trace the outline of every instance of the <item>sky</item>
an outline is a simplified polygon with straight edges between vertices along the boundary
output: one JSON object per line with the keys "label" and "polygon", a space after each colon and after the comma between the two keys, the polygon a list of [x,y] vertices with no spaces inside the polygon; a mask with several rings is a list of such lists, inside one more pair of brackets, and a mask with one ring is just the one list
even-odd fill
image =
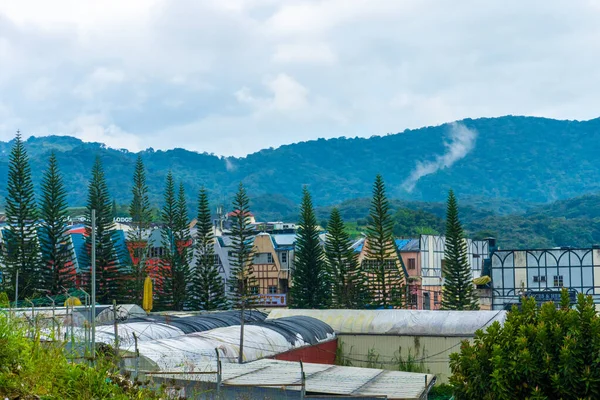
{"label": "sky", "polygon": [[383,135],[467,118],[488,117],[512,114],[583,120],[600,117],[600,0],[451,0],[102,0],[0,0],[0,140],[10,140],[19,128],[24,136],[67,135],[131,150],[181,148],[227,156],[243,156],[264,148],[319,138]]}

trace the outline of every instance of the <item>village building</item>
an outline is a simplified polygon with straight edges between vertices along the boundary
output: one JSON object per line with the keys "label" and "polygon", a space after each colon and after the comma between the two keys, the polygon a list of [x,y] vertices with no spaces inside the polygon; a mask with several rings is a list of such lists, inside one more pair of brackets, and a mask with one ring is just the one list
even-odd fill
{"label": "village building", "polygon": [[514,305],[519,304],[523,295],[533,297],[540,303],[549,301],[559,302],[562,288],[567,288],[571,298],[571,302],[575,303],[577,294],[591,295],[597,307],[600,311],[600,246],[595,246],[591,248],[572,248],[568,247],[548,249],[510,250],[495,250],[491,257],[491,274],[492,308],[496,310],[509,309]]}

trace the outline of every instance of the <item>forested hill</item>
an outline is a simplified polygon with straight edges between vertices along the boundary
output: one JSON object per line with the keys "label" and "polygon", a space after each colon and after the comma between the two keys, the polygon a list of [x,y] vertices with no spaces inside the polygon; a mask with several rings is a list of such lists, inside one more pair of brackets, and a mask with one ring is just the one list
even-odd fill
{"label": "forested hill", "polygon": [[[167,171],[172,170],[176,178],[185,182],[191,200],[201,184],[209,189],[213,200],[228,199],[240,180],[245,183],[250,194],[269,202],[272,194],[278,194],[277,203],[297,203],[302,185],[309,184],[316,204],[328,205],[352,198],[369,196],[375,173],[383,173],[390,196],[409,200],[442,201],[451,187],[461,199],[476,198],[483,203],[491,201],[497,206],[515,203],[543,203],[600,191],[600,118],[583,122],[507,116],[498,118],[468,119],[456,123],[367,138],[342,138],[304,142],[261,151],[242,158],[225,158],[178,149],[166,151],[145,150],[141,153],[148,169],[153,202],[158,203]],[[35,182],[39,182],[49,152],[55,149],[68,186],[71,205],[84,205],[87,183],[94,157],[99,154],[103,160],[111,194],[121,203],[128,201],[130,184],[136,153],[109,148],[97,143],[84,143],[74,137],[33,137],[27,140]],[[6,177],[10,143],[0,143],[0,176]],[[5,196],[5,184],[0,184],[0,195]]]}

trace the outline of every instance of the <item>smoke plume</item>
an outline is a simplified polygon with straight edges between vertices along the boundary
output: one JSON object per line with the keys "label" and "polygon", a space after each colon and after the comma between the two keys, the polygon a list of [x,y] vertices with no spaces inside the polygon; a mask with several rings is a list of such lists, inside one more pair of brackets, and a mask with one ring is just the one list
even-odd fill
{"label": "smoke plume", "polygon": [[433,161],[418,161],[415,168],[410,175],[401,185],[406,191],[411,192],[420,178],[432,174],[441,169],[450,167],[457,161],[464,157],[474,148],[477,136],[477,132],[466,127],[459,123],[452,123],[447,140],[445,144],[446,151],[443,154],[437,155]]}

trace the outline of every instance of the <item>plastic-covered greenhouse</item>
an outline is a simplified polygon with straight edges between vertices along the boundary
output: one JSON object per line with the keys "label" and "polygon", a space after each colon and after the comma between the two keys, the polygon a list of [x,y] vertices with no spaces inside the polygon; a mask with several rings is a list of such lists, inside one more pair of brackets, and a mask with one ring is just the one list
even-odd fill
{"label": "plastic-covered greenhouse", "polygon": [[[215,363],[217,350],[222,362],[237,362],[239,353],[240,331],[240,326],[236,325],[203,332],[193,333],[168,339],[162,339],[140,342],[138,346],[140,357],[140,368],[144,370],[160,370],[165,371],[182,370],[192,370],[208,363]],[[321,321],[308,317],[290,317],[269,321],[249,323],[244,327],[244,342],[243,361],[250,361],[268,357],[296,349],[336,339],[332,328]]]}
{"label": "plastic-covered greenhouse", "polygon": [[[160,339],[170,338],[192,333],[206,331],[221,327],[226,327],[240,324],[240,311],[225,311],[223,312],[183,317],[156,315],[158,316],[132,318],[118,324],[119,347],[126,350],[132,350],[134,345],[134,332],[139,342]],[[96,326],[96,343],[114,344],[115,340],[113,321],[109,320],[111,324]],[[243,319],[248,323],[265,321],[266,314],[256,311],[246,311]],[[83,328],[75,329],[75,335],[81,339],[85,338],[86,333]]]}

